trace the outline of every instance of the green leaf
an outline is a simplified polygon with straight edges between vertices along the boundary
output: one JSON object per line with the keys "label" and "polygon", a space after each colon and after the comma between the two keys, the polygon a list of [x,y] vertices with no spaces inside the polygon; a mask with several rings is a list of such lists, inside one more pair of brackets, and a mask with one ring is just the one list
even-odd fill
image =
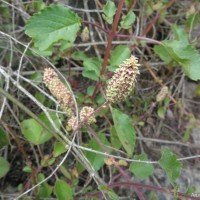
{"label": "green leaf", "polygon": [[72,54],[72,58],[75,60],[82,60],[83,61],[89,57],[84,53],[80,51],[76,51]]}
{"label": "green leaf", "polygon": [[0,157],[0,178],[4,177],[7,173],[8,172],[10,167],[8,161],[6,160],[2,157]]}
{"label": "green leaf", "polygon": [[34,119],[27,119],[29,120],[24,120],[21,124],[21,129],[22,133],[26,139],[30,142],[34,144],[41,144],[45,142],[50,138],[48,137],[46,138],[44,133],[43,135],[43,129],[41,125]]}
{"label": "green leaf", "polygon": [[45,95],[42,93],[38,91],[35,93],[35,98],[41,103],[43,104],[45,101]]}
{"label": "green leaf", "polygon": [[122,145],[128,154],[128,155],[130,158],[133,154],[135,146],[136,138],[135,134],[135,130],[132,123],[131,119],[125,114],[116,109],[113,108],[112,111],[112,115],[114,123],[114,126],[117,133],[117,135],[119,139],[122,144]]}
{"label": "green leaf", "polygon": [[83,76],[95,81],[98,81],[99,79],[100,72],[102,64],[102,61],[100,59],[96,58],[87,58],[89,59],[85,59],[83,63],[84,69],[82,73]]}
{"label": "green leaf", "polygon": [[95,86],[89,86],[87,89],[87,94],[88,96],[92,96],[95,89]]}
{"label": "green leaf", "polygon": [[200,20],[200,17],[198,13],[193,13],[189,15],[186,21],[186,27],[189,29],[194,29],[198,24]]}
{"label": "green leaf", "polygon": [[168,51],[165,50],[167,49],[163,46],[161,45],[157,45],[155,46],[154,47],[154,51],[158,56],[159,54],[159,56],[162,60],[168,64],[170,64],[173,60]]}
{"label": "green leaf", "polygon": [[[26,139],[30,142],[34,144],[42,144],[51,139],[53,136],[51,133],[44,129],[43,128],[35,119],[26,119],[28,120],[24,120],[21,124],[21,127],[22,133]],[[47,117],[44,113],[41,113],[39,116],[40,119],[49,127],[53,129],[53,127]],[[60,126],[59,120],[56,115],[55,113],[51,113],[51,117],[53,121],[59,130],[61,125]]]}
{"label": "green leaf", "polygon": [[185,193],[191,195],[194,193],[195,193],[196,189],[196,187],[192,185],[189,185],[186,190]]}
{"label": "green leaf", "polygon": [[184,29],[178,26],[174,25],[175,26],[172,26],[173,35],[175,40],[181,41],[186,44],[189,44],[188,40],[188,36]]}
{"label": "green leaf", "polygon": [[115,192],[110,188],[104,185],[100,185],[102,186],[98,186],[98,189],[102,191],[103,191],[108,194],[109,198],[109,199],[114,200],[119,200],[119,198]]}
{"label": "green leaf", "polygon": [[25,29],[26,29],[25,33],[30,37],[33,39],[36,48],[37,48],[41,51],[43,51],[47,49],[54,44],[58,42],[65,43],[69,43],[69,44],[73,43],[76,38],[76,35],[80,27],[80,25],[81,19],[73,12],[63,6],[57,5],[53,5],[43,9],[43,10],[30,18],[27,23]]}
{"label": "green leaf", "polygon": [[1,148],[9,144],[9,140],[7,134],[2,130],[4,129],[0,128],[0,148]]}
{"label": "green leaf", "polygon": [[56,142],[54,143],[54,147],[53,156],[56,157],[57,157],[63,153],[67,150],[64,145],[60,142]]}
{"label": "green leaf", "polygon": [[161,59],[168,63],[172,61],[172,60],[179,64],[183,69],[189,78],[193,80],[200,80],[200,68],[199,64],[200,62],[200,55],[197,51],[192,45],[188,44],[188,39],[186,38],[186,34],[182,28],[178,28],[176,25],[173,29],[176,40],[163,41],[162,44],[164,46],[159,45],[154,48],[155,53],[159,55]]}
{"label": "green leaf", "polygon": [[165,148],[163,149],[162,150],[162,156],[158,163],[159,163],[160,166],[164,169],[167,174],[167,176],[168,176],[171,183],[173,184],[176,179],[180,176],[182,168],[182,164],[181,162],[177,160],[176,155],[171,152],[169,148]]}
{"label": "green leaf", "polygon": [[[38,195],[40,198],[49,198],[51,195],[52,191],[52,187],[47,184],[49,183],[45,182],[41,184],[39,188]],[[39,172],[37,179],[38,183],[44,180],[45,178],[44,174],[40,173]]]}
{"label": "green leaf", "polygon": [[112,24],[113,20],[113,16],[114,16],[116,11],[116,7],[114,3],[115,2],[113,2],[109,0],[103,8],[103,15],[102,15],[104,19],[104,21],[105,19],[107,23]]}
{"label": "green leaf", "polygon": [[131,53],[131,52],[128,46],[126,45],[118,45],[114,50],[111,55],[110,64],[112,65],[107,68],[111,71],[115,71],[119,66],[121,64],[128,58],[130,57]]}
{"label": "green leaf", "polygon": [[26,166],[23,168],[23,172],[30,173],[32,172],[30,171],[32,171],[30,166],[26,165],[28,166]]}
{"label": "green leaf", "polygon": [[161,106],[161,107],[158,108],[157,113],[159,117],[159,118],[164,119],[165,118],[165,114],[166,110],[165,108]]}
{"label": "green leaf", "polygon": [[110,129],[111,136],[111,140],[112,146],[113,148],[120,149],[122,145],[117,135],[117,133],[114,126],[113,125]]}
{"label": "green leaf", "polygon": [[136,16],[134,12],[130,11],[129,11],[127,15],[122,17],[122,21],[120,22],[120,26],[124,29],[129,29],[134,22],[135,22]]}
{"label": "green leaf", "polygon": [[[147,178],[151,175],[153,174],[154,170],[154,168],[152,164],[142,163],[132,162],[134,163],[131,163],[129,170],[133,173],[134,173],[135,176],[141,180],[145,180]],[[135,160],[147,161],[148,159],[147,160],[147,155],[143,153],[144,154],[136,155],[134,157]]]}
{"label": "green leaf", "polygon": [[[89,152],[86,152],[85,154],[87,158],[88,159],[95,170],[99,170],[103,165],[104,164],[104,160],[105,156],[104,155],[100,155],[92,152],[87,151]],[[104,152],[104,151],[99,144],[95,139],[92,139],[87,146],[87,147],[92,149],[95,150],[99,151]],[[102,143],[109,146],[109,143],[104,135],[99,133],[98,136],[98,137]]]}
{"label": "green leaf", "polygon": [[61,180],[57,180],[55,186],[55,193],[58,200],[62,200],[66,199],[69,200],[73,200],[73,192],[72,187],[68,185],[65,181]]}

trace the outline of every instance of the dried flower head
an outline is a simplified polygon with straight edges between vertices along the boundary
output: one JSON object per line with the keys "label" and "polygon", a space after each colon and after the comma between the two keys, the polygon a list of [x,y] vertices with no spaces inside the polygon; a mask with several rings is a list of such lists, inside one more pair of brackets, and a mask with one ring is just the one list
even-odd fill
{"label": "dried flower head", "polygon": [[72,116],[68,121],[68,125],[72,130],[76,130],[78,128],[78,124],[77,120],[75,116]]}
{"label": "dried flower head", "polygon": [[52,69],[50,68],[46,68],[44,71],[43,81],[46,86],[50,91],[51,93],[58,101],[62,110],[70,117],[75,115],[75,105],[71,93],[67,87],[62,83],[58,77],[57,73]]}
{"label": "dried flower head", "polygon": [[89,125],[90,124],[95,123],[96,121],[95,117],[92,113],[94,112],[94,109],[91,107],[85,106],[81,109],[80,114],[80,121],[83,122],[84,122]]}
{"label": "dried flower head", "polygon": [[113,103],[116,103],[124,101],[129,95],[133,89],[135,85],[136,79],[136,75],[139,74],[138,66],[140,66],[140,64],[138,64],[138,60],[136,57],[132,56],[130,58],[123,62],[125,63],[121,64],[109,82],[107,86],[106,93],[107,100],[108,100]]}

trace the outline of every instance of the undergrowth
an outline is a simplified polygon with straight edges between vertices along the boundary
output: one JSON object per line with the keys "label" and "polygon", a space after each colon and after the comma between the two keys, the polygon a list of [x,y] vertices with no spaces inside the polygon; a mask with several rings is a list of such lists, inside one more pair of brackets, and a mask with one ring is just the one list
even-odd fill
{"label": "undergrowth", "polygon": [[198,1],[177,1],[173,0],[143,1],[122,0],[110,1],[97,0],[73,1],[44,1],[40,0],[28,1],[8,1],[0,0],[0,84],[1,102],[0,117],[1,121],[0,134],[0,193],[1,199],[114,199],[200,199],[199,180],[199,131],[200,123],[199,106],[200,86],[199,21],[200,6]]}

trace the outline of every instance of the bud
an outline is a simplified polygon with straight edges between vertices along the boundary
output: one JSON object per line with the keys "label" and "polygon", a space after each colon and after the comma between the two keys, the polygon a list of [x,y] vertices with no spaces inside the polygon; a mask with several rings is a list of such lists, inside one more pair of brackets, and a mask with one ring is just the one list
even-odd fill
{"label": "bud", "polygon": [[113,103],[118,103],[123,101],[129,96],[133,89],[135,85],[136,79],[136,75],[139,74],[138,66],[140,66],[140,64],[138,64],[138,60],[136,57],[132,56],[130,58],[123,62],[125,63],[121,64],[109,82],[107,86],[106,93],[107,100],[108,100]]}
{"label": "bud", "polygon": [[71,93],[67,87],[62,83],[58,77],[57,73],[52,69],[50,68],[46,68],[44,71],[43,81],[45,85],[49,90],[53,96],[57,99],[61,108],[66,114],[69,118],[70,117],[75,115],[75,105]]}
{"label": "bud", "polygon": [[156,101],[159,102],[163,101],[168,94],[169,91],[167,86],[164,86],[157,95],[156,97]]}
{"label": "bud", "polygon": [[77,120],[75,116],[72,116],[68,121],[68,125],[71,129],[72,130],[76,130],[78,128],[78,124]]}
{"label": "bud", "polygon": [[96,120],[93,114],[92,114],[94,111],[95,110],[91,107],[86,106],[82,108],[80,112],[80,121],[83,122],[84,122],[88,125],[89,125],[96,122]]}

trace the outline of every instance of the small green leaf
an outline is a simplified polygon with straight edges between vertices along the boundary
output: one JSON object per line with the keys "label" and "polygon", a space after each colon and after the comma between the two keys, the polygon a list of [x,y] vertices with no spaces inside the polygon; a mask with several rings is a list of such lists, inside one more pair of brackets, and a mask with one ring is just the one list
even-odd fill
{"label": "small green leaf", "polygon": [[[41,184],[39,188],[38,195],[40,198],[49,198],[51,195],[52,191],[52,187],[47,184],[49,183],[45,182]],[[40,173],[39,173],[37,177],[37,179],[38,183],[44,180],[45,178],[44,174]]]}
{"label": "small green leaf", "polygon": [[102,191],[103,191],[108,194],[109,198],[109,199],[114,200],[119,200],[119,198],[115,192],[111,189],[104,185],[102,185],[97,188]]}
{"label": "small green leaf", "polygon": [[130,57],[131,53],[131,52],[128,46],[126,45],[118,45],[114,50],[111,55],[110,63],[111,67],[110,65],[108,69],[111,71],[115,71],[119,66],[121,64],[128,58]]}
{"label": "small green leaf", "polygon": [[0,148],[1,148],[9,144],[9,140],[7,134],[2,130],[4,129],[0,128]]}
{"label": "small green leaf", "polygon": [[112,115],[114,123],[114,126],[117,133],[117,135],[127,153],[130,158],[133,154],[135,146],[136,138],[135,134],[135,130],[132,123],[131,119],[125,114],[116,109],[113,108],[112,111]]}
{"label": "small green leaf", "polygon": [[100,95],[97,95],[95,101],[96,101],[98,105],[102,105],[105,101],[105,99],[103,95],[102,94],[98,94]]}
{"label": "small green leaf", "polygon": [[32,171],[30,166],[26,166],[23,168],[23,172],[30,173],[32,172],[30,171]]}
{"label": "small green leaf", "polygon": [[186,190],[185,193],[191,195],[194,193],[195,193],[196,189],[196,187],[192,185],[189,185]]}
{"label": "small green leaf", "polygon": [[[131,163],[129,170],[133,173],[134,173],[135,176],[141,180],[144,180],[149,177],[149,176],[153,174],[154,170],[154,168],[152,164],[144,163],[140,163],[135,162]],[[134,157],[135,160],[147,161],[148,159],[147,160],[147,155],[143,153],[144,154],[136,155]]]}
{"label": "small green leaf", "polygon": [[2,157],[0,157],[0,178],[4,177],[7,173],[8,172],[10,167],[8,161],[6,160]]}
{"label": "small green leaf", "polygon": [[169,148],[164,148],[162,151],[162,156],[160,160],[159,161],[159,165],[164,169],[167,174],[167,176],[168,176],[171,183],[173,184],[176,179],[180,176],[182,168],[182,164],[181,162],[177,160],[176,155],[171,152]]}
{"label": "small green leaf", "polygon": [[72,187],[68,185],[65,181],[61,180],[57,180],[55,186],[55,193],[58,200],[62,200],[66,199],[69,200],[73,200],[73,192]]}
{"label": "small green leaf", "polygon": [[[104,160],[105,156],[101,155],[91,152],[86,152],[85,154],[87,158],[90,162],[94,169],[98,171],[103,165],[104,164]],[[95,150],[104,152],[100,145],[99,144],[95,139],[92,139],[87,146],[87,147],[92,149]],[[99,133],[98,136],[101,142],[104,144],[109,146],[109,143],[104,135]]]}
{"label": "small green leaf", "polygon": [[165,108],[161,106],[161,107],[158,108],[157,112],[158,116],[162,119],[164,119],[166,110]]}
{"label": "small green leaf", "polygon": [[108,0],[106,4],[103,8],[103,12],[104,14],[102,15],[105,21],[106,19],[107,23],[112,24],[113,20],[113,16],[114,16],[116,11],[116,7],[114,3],[115,2],[113,2],[109,0]]}
{"label": "small green leaf", "polygon": [[72,54],[72,58],[75,60],[79,60],[83,61],[89,57],[84,53],[80,51],[76,51]]}
{"label": "small green leaf", "polygon": [[136,16],[134,12],[130,11],[129,11],[127,15],[122,17],[122,21],[120,22],[120,26],[124,29],[129,29],[134,22],[135,22]]}
{"label": "small green leaf", "polygon": [[100,73],[101,65],[102,65],[102,61],[100,59],[96,58],[87,58],[89,59],[85,59],[83,63],[84,69],[82,73],[83,76],[95,81],[98,81]]}
{"label": "small green leaf", "polygon": [[27,119],[29,120],[25,120],[21,123],[21,127],[22,133],[26,139],[30,142],[34,144],[41,144],[45,142],[51,138],[52,136],[53,135],[48,135],[44,134],[44,131],[41,125],[34,119]]}
{"label": "small green leaf", "polygon": [[95,86],[89,86],[87,89],[87,94],[88,96],[92,96],[95,89]]}
{"label": "small green leaf", "polygon": [[42,93],[38,91],[35,93],[35,98],[41,103],[43,104],[45,100],[45,95]]}
{"label": "small green leaf", "polygon": [[54,44],[58,42],[65,43],[69,43],[69,44],[73,43],[76,38],[76,35],[80,27],[80,25],[81,19],[73,12],[63,6],[57,5],[53,5],[43,9],[43,10],[30,18],[27,23],[25,29],[26,29],[25,33],[30,37],[33,39],[36,48],[37,48],[41,51],[43,51],[47,49]]}
{"label": "small green leaf", "polygon": [[200,17],[198,13],[193,13],[189,15],[186,21],[186,27],[189,29],[194,29],[198,24],[200,20]]}
{"label": "small green leaf", "polygon": [[60,142],[56,142],[54,143],[54,147],[53,156],[56,157],[57,157],[63,153],[67,150],[64,145]]}
{"label": "small green leaf", "polygon": [[52,159],[50,155],[46,155],[42,158],[41,162],[41,166],[46,167],[51,165],[55,162],[55,158],[53,156]]}

